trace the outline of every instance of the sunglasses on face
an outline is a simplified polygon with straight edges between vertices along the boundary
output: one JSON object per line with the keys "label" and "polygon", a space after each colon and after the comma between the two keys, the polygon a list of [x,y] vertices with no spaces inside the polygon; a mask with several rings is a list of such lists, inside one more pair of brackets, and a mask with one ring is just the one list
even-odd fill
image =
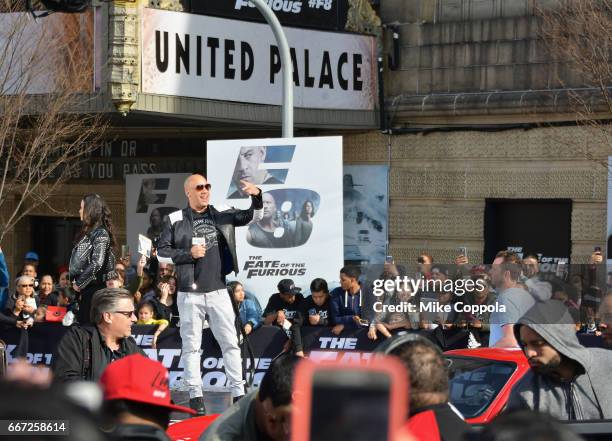
{"label": "sunglasses on face", "polygon": [[205,189],[208,191],[210,191],[211,187],[211,184],[209,183],[205,184],[199,184],[195,186],[195,190],[198,191],[202,191]]}
{"label": "sunglasses on face", "polygon": [[34,285],[32,284],[29,284],[25,285],[19,285],[17,286],[23,288],[28,287],[34,287]]}
{"label": "sunglasses on face", "polygon": [[135,311],[133,310],[131,311],[114,311],[114,313],[117,313],[123,315],[128,318],[132,318],[130,317],[135,314]]}

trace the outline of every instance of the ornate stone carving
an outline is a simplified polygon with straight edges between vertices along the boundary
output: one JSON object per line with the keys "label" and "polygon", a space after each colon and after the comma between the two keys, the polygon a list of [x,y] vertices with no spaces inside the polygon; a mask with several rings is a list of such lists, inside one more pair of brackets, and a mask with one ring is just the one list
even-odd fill
{"label": "ornate stone carving", "polygon": [[375,162],[382,162],[387,163],[388,159],[388,135],[383,135],[378,132],[369,132],[364,134],[354,135],[348,135],[343,138],[343,154],[345,163],[370,161]]}
{"label": "ornate stone carving", "polygon": [[123,114],[127,114],[132,106],[136,101],[140,86],[138,30],[138,11],[135,2],[117,1],[110,4],[109,9],[109,47],[110,83],[111,98],[117,110]]}
{"label": "ornate stone carving", "polygon": [[592,169],[561,169],[549,167],[551,169],[523,169],[530,164],[517,164],[504,169],[503,163],[493,165],[485,164],[461,170],[448,170],[424,169],[415,165],[414,168],[391,168],[390,193],[392,198],[443,198],[466,199],[503,198],[525,198],[529,199],[550,198],[560,198],[605,201],[607,191],[605,178],[599,172]]}
{"label": "ornate stone carving", "polygon": [[484,216],[484,206],[478,208],[474,207],[420,206],[411,206],[405,205],[390,209],[389,224],[389,234],[394,238],[406,237],[415,238],[427,237],[452,240],[456,239],[467,240],[482,240]]}
{"label": "ornate stone carving", "polygon": [[[607,240],[606,234],[606,212],[605,207],[599,208],[583,208],[575,205],[572,211],[571,226],[571,233],[572,241],[591,241],[600,246]],[[591,246],[591,253],[593,248]]]}
{"label": "ornate stone carving", "polygon": [[596,159],[605,159],[610,152],[608,146],[604,142],[595,143],[593,130],[579,127],[558,127],[556,128],[541,128],[530,130],[512,130],[493,133],[489,132],[463,131],[447,133],[434,133],[426,135],[406,135],[392,136],[392,160],[399,160],[420,158],[435,159],[514,159],[518,160],[535,159],[551,160],[572,159],[595,165],[594,161],[588,161],[586,154]]}
{"label": "ornate stone carving", "polygon": [[368,0],[349,0],[349,9],[347,13],[347,21],[345,27],[347,31],[362,33],[376,34],[380,33],[381,20],[376,14]]}
{"label": "ornate stone carving", "polygon": [[178,11],[184,11],[185,9],[181,1],[179,0],[149,0],[149,7],[161,9],[165,10]]}

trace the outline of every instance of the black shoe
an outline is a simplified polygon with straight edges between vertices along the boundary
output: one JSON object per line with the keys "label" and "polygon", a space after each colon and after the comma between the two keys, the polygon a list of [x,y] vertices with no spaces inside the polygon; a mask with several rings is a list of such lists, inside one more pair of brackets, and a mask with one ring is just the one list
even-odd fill
{"label": "black shoe", "polygon": [[240,399],[244,397],[244,395],[240,395],[240,396],[233,397],[233,404],[234,404],[240,400]]}
{"label": "black shoe", "polygon": [[189,407],[197,412],[195,416],[202,416],[206,415],[206,411],[204,403],[203,397],[196,397],[194,398],[190,398],[189,403]]}

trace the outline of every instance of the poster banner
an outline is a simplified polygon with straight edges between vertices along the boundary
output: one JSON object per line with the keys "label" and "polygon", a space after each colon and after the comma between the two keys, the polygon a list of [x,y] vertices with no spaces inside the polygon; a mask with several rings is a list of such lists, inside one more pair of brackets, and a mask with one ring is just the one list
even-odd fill
{"label": "poster banner", "polygon": [[[142,87],[144,93],[276,105],[282,103],[282,79],[280,55],[271,28],[265,24],[153,9],[144,8],[142,19]],[[294,103],[295,107],[360,110],[372,110],[377,99],[375,37],[291,28],[284,28],[290,48],[294,73]]]}
{"label": "poster banner", "polygon": [[[319,361],[338,361],[359,363],[369,359],[381,340],[374,341],[368,338],[367,329],[347,330],[338,335],[333,334],[330,327],[317,327],[302,327],[304,349],[311,359]],[[151,347],[152,339],[157,326],[133,325],[132,336],[149,358],[161,362],[169,371],[169,382],[171,388],[179,388],[184,368],[181,359],[182,352],[179,328],[168,328],[158,337],[156,350]],[[254,366],[253,385],[257,387],[271,363],[282,351],[288,335],[278,326],[262,326],[249,335],[249,342],[253,351]],[[56,323],[40,323],[27,331],[29,345],[26,358],[31,364],[51,366],[56,347],[61,338],[69,329]],[[204,329],[202,336],[201,370],[204,390],[227,390],[228,386],[220,348],[209,329]],[[445,350],[466,348],[468,335],[466,330],[454,330],[415,331],[429,338]],[[0,328],[0,338],[7,343],[7,359],[10,364],[15,361],[14,353],[20,340],[20,328]],[[250,358],[243,349],[244,366],[250,371]],[[404,333],[407,331],[394,331],[393,333]]]}
{"label": "poster banner", "polygon": [[344,259],[348,261],[358,261],[369,264],[384,264],[387,246],[388,224],[388,165],[358,165],[356,166],[344,166],[343,185],[344,219]]}
{"label": "poster banner", "polygon": [[133,264],[137,264],[138,258],[139,233],[152,240],[153,247],[157,247],[157,242],[161,233],[162,221],[164,216],[176,210],[184,208],[187,204],[184,188],[184,181],[191,174],[187,173],[179,173],[175,174],[126,174],[126,213],[127,241],[131,255]]}
{"label": "poster banner", "polygon": [[[284,0],[268,0],[267,4],[273,11],[282,25],[334,30],[344,30],[347,19],[348,0],[312,0],[308,2],[304,1]],[[216,0],[191,0],[191,12],[199,14],[212,15],[243,20],[249,20],[261,22],[265,22],[264,17],[251,1],[245,0],[222,1]]]}
{"label": "poster banner", "polygon": [[290,278],[306,293],[313,278],[322,277],[332,286],[338,285],[339,270],[343,264],[342,185],[342,137],[310,137],[303,138],[261,139],[221,141],[208,141],[207,148],[208,180],[213,185],[211,202],[217,209],[233,207],[246,210],[251,204],[250,198],[241,192],[239,180],[254,183],[263,190],[263,218],[244,227],[236,227],[236,240],[240,272],[237,276],[247,291],[255,295],[264,307],[267,303],[269,296],[277,291],[276,286],[281,279]]}

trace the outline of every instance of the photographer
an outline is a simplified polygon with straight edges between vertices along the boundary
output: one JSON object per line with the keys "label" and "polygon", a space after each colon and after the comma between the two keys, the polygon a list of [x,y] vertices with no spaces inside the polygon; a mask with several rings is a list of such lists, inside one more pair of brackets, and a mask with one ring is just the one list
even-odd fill
{"label": "photographer", "polygon": [[552,287],[550,283],[543,278],[543,274],[540,272],[538,256],[530,253],[523,256],[522,267],[523,277],[523,281],[529,292],[537,301],[544,301],[549,300],[552,296]]}
{"label": "photographer", "polygon": [[19,338],[19,342],[13,354],[16,357],[25,357],[28,351],[29,342],[28,339],[28,329],[34,325],[34,316],[25,311],[25,303],[26,299],[24,295],[19,295],[14,300],[13,304],[9,307],[7,306],[0,314],[0,327],[4,329],[15,327],[20,328]]}
{"label": "photographer", "polygon": [[13,309],[17,297],[21,296],[25,296],[25,303],[24,310],[28,313],[33,315],[37,308],[38,300],[34,293],[34,278],[30,276],[21,276],[16,279],[16,293],[8,299],[5,306],[6,309]]}

